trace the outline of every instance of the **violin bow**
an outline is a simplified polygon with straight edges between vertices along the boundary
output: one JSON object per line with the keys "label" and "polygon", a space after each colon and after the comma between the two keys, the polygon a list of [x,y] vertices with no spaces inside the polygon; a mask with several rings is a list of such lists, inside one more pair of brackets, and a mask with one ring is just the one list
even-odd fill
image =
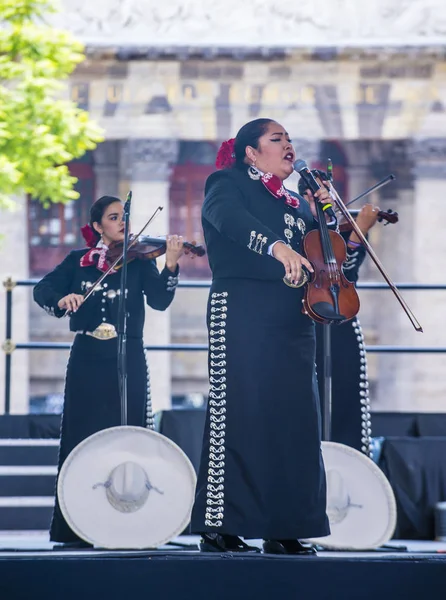
{"label": "violin bow", "polygon": [[[380,272],[399,302],[417,332],[424,332],[420,324],[412,312],[402,296],[389,276],[383,266],[373,249],[352,217],[349,212],[332,183],[329,182],[330,189],[339,210],[355,232],[358,237]],[[319,185],[323,185],[321,181]]]}
{"label": "violin bow", "polygon": [[[123,252],[112,264],[94,283],[84,295],[84,302],[92,295],[97,288],[123,258]],[[153,220],[157,215],[157,214],[163,210],[163,207],[159,206],[157,208],[136,236],[134,236],[128,246],[128,250],[136,243],[139,237]],[[69,311],[67,310],[64,315],[65,316],[69,315]]]}
{"label": "violin bow", "polygon": [[396,179],[395,175],[391,174],[389,174],[389,175],[379,182],[353,199],[348,202],[344,204],[347,208],[349,206],[360,199],[379,189],[385,185]]}

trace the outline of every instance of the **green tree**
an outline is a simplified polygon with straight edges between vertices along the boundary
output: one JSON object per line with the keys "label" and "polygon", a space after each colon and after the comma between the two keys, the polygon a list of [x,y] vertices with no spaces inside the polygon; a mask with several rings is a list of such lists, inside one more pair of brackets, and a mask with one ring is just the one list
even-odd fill
{"label": "green tree", "polygon": [[51,202],[65,202],[78,198],[78,193],[72,188],[77,180],[71,176],[65,163],[84,154],[102,140],[102,132],[89,118],[88,113],[80,109],[71,101],[63,99],[63,92],[67,90],[65,81],[84,57],[82,44],[69,33],[49,26],[44,17],[55,10],[54,0],[0,0],[0,208],[13,207],[11,196],[25,192],[39,199],[47,206]]}

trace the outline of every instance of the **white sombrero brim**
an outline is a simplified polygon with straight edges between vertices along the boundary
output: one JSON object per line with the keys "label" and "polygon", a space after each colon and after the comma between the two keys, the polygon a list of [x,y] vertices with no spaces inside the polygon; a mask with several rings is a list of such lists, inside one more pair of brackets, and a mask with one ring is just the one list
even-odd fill
{"label": "white sombrero brim", "polygon": [[332,442],[322,442],[322,450],[327,478],[327,512],[330,522],[331,535],[321,538],[314,538],[307,540],[329,549],[364,550],[376,548],[388,542],[393,535],[396,525],[396,503],[393,491],[387,479],[377,465],[369,458],[360,452],[345,445]]}
{"label": "white sombrero brim", "polygon": [[[106,429],[91,436],[79,444],[70,454],[64,463],[59,476],[57,493],[62,513],[70,527],[80,537],[98,547],[121,549],[129,548],[140,549],[157,547],[166,543],[181,533],[188,524],[194,500],[196,474],[190,461],[181,449],[165,436],[141,427],[122,426]],[[151,490],[145,503],[137,512],[125,513],[116,510],[107,500],[105,487],[101,486],[94,489],[95,485],[106,482],[114,468],[128,461],[136,463],[144,469],[151,484],[164,493]]]}

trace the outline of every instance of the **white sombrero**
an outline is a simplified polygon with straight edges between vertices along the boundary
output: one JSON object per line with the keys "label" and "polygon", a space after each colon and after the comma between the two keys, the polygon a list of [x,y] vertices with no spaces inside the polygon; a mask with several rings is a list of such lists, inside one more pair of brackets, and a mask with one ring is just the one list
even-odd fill
{"label": "white sombrero", "polygon": [[313,538],[308,541],[329,549],[364,550],[377,548],[390,541],[396,526],[396,501],[390,484],[378,466],[369,458],[360,452],[343,444],[331,442],[321,442],[327,480],[327,513],[330,523],[331,535],[323,538]]}
{"label": "white sombrero", "polygon": [[116,549],[134,549],[155,548],[168,542],[181,533],[189,522],[195,491],[196,475],[190,460],[178,446],[163,435],[141,427],[121,426],[100,431],[81,442],[69,455],[63,465],[59,476],[57,493],[61,510],[69,526],[79,537],[95,546]]}

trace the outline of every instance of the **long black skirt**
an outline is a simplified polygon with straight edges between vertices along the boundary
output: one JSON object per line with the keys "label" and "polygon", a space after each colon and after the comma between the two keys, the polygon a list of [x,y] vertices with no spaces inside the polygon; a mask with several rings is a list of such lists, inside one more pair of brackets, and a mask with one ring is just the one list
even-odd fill
{"label": "long black skirt", "polygon": [[227,279],[214,281],[210,291],[208,310],[210,390],[201,462],[191,528],[195,532],[215,532],[252,538],[275,539],[294,539],[329,535],[329,527],[326,512],[326,481],[320,445],[320,412],[315,367],[315,335],[313,322],[302,313],[302,290],[289,288],[281,281]]}
{"label": "long black skirt", "polygon": [[[362,330],[358,317],[344,324],[331,326],[332,394],[331,421],[330,440],[347,445],[371,456],[371,425],[367,361]],[[321,325],[316,325],[317,348],[316,357],[320,397],[323,400],[324,373],[323,330]],[[321,405],[322,423],[324,420],[324,411]]]}
{"label": "long black skirt", "polygon": [[[121,409],[117,370],[117,339],[99,340],[87,335],[77,335],[72,346],[66,373],[64,406],[62,420],[58,472],[69,454],[78,444],[89,436],[103,429],[121,425]],[[145,426],[147,421],[148,374],[142,339],[127,338],[127,363],[128,398],[127,425]],[[56,501],[50,531],[50,540],[60,542],[71,542],[80,540],[67,524],[61,512],[56,494]]]}

